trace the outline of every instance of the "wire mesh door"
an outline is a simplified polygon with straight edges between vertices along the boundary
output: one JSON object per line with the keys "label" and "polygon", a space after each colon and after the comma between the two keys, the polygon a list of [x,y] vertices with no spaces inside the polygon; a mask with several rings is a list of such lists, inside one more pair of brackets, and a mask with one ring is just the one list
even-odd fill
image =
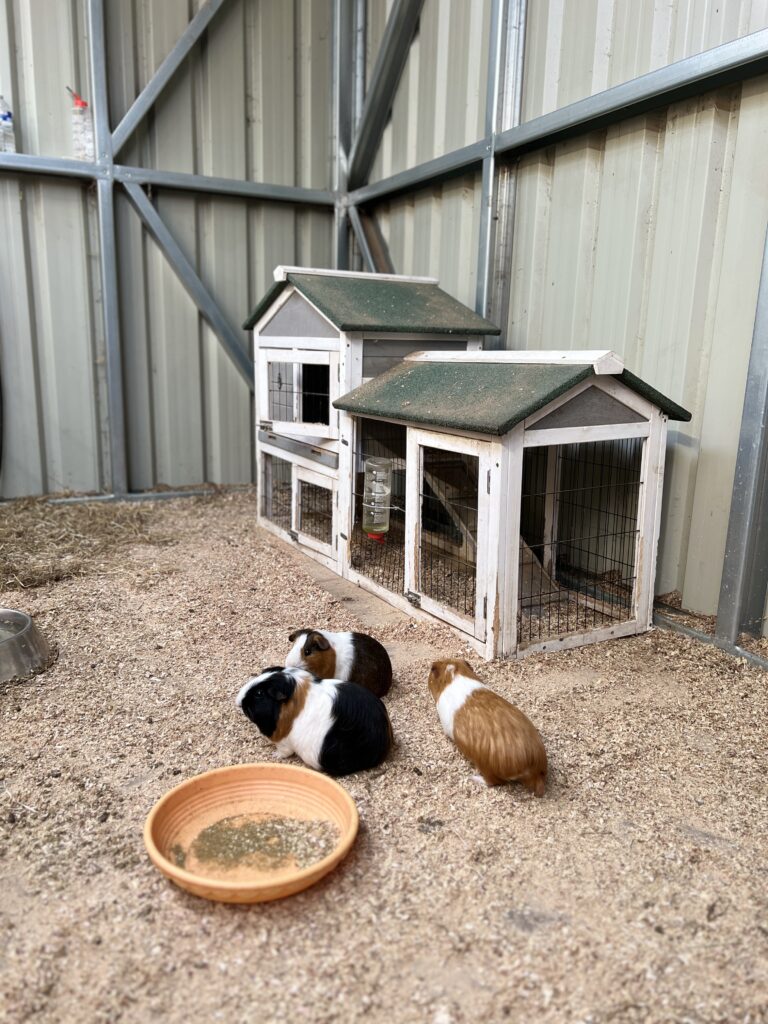
{"label": "wire mesh door", "polygon": [[337,436],[336,418],[331,407],[331,402],[334,395],[332,386],[337,373],[338,357],[336,352],[290,349],[260,349],[259,354],[258,393],[259,421],[271,423],[271,428],[292,435],[307,435],[332,438]]}
{"label": "wire mesh door", "polygon": [[[406,501],[406,428],[401,425],[360,417],[356,423],[352,481],[353,499],[353,521],[349,547],[349,559],[351,568],[384,589],[400,595],[404,594],[404,556]],[[390,488],[386,529],[374,528],[365,522],[365,468],[370,459],[386,460],[390,466]]]}
{"label": "wire mesh door", "polygon": [[518,647],[523,648],[568,635],[578,635],[632,620],[635,616],[639,514],[643,438],[626,438],[613,440],[525,449],[523,464],[518,599]]}
{"label": "wire mesh door", "polygon": [[488,446],[481,442],[412,429],[409,433],[408,468],[409,477],[407,488],[411,528],[407,530],[406,584],[409,598],[426,610],[481,640],[485,640],[487,603],[486,599],[489,467]]}

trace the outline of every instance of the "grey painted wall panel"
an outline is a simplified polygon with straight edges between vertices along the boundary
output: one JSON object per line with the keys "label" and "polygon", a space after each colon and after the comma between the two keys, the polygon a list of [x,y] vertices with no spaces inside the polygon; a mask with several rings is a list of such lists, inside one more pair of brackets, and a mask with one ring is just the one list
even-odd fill
{"label": "grey painted wall panel", "polygon": [[260,333],[265,336],[284,337],[314,337],[337,338],[339,332],[304,299],[295,291],[262,328]]}

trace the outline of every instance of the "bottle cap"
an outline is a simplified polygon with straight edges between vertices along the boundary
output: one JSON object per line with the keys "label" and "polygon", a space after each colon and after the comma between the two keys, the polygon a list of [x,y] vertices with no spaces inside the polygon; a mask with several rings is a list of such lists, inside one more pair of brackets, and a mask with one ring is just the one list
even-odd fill
{"label": "bottle cap", "polygon": [[74,107],[77,109],[84,109],[88,108],[89,104],[78,95],[74,90],[67,86],[67,90],[73,98]]}
{"label": "bottle cap", "polygon": [[367,533],[367,537],[372,540],[376,542],[381,544],[385,543],[385,539],[386,535],[382,533]]}

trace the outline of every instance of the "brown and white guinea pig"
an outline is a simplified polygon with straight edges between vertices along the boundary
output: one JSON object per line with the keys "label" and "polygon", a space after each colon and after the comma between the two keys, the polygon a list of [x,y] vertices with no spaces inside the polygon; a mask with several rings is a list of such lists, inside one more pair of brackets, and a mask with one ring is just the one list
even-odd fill
{"label": "brown and white guinea pig", "polygon": [[333,776],[339,776],[377,766],[387,756],[393,737],[387,710],[379,698],[356,683],[337,680],[320,680],[304,669],[277,667],[269,668],[247,681],[238,694],[237,705],[277,747],[276,756],[283,759],[296,753],[305,764]]}
{"label": "brown and white guinea pig", "polygon": [[478,769],[481,775],[473,777],[491,787],[507,781],[517,780],[538,797],[544,794],[547,769],[547,756],[541,737],[529,719],[516,707],[483,684],[466,661],[459,659],[433,662],[428,682],[445,733]]}
{"label": "brown and white guinea pig", "polygon": [[304,668],[321,679],[335,679],[353,681],[381,698],[388,693],[392,682],[392,666],[388,653],[380,642],[365,634],[353,632],[331,632],[323,630],[301,629],[290,634],[289,640],[293,645],[286,659],[286,667]]}

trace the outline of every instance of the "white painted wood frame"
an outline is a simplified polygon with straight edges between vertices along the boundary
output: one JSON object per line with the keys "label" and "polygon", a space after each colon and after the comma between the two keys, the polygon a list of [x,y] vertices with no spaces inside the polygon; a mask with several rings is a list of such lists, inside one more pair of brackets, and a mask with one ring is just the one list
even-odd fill
{"label": "white painted wood frame", "polygon": [[595,374],[617,374],[623,371],[624,363],[622,358],[610,350],[563,350],[559,351],[509,350],[489,350],[470,354],[466,352],[445,353],[425,351],[414,352],[405,357],[406,361],[427,362],[446,362],[450,356],[450,361],[477,363],[553,365],[591,365]]}
{"label": "white painted wood frame", "polygon": [[[319,473],[294,463],[292,470],[292,529],[296,535],[301,546],[324,555],[336,564],[338,558],[336,546],[337,539],[336,492],[337,485],[336,476]],[[303,531],[301,525],[301,486],[305,483],[330,491],[331,523],[331,542],[327,544]]]}
{"label": "white painted wood frame", "polygon": [[[337,343],[333,343],[334,349],[328,348],[328,339],[313,339],[317,342],[324,342],[324,347],[315,349],[296,347],[275,348],[271,346],[258,349],[258,357],[256,387],[259,416],[257,426],[269,423],[269,429],[275,432],[297,437],[319,437],[335,440],[338,436],[338,412],[333,408],[332,401],[339,396],[339,355]],[[301,394],[301,369],[302,365],[327,365],[329,369],[329,424],[305,423],[299,419]],[[294,420],[283,420],[270,418],[269,395],[269,363],[291,364],[292,370],[292,399]]]}
{"label": "white painted wood frame", "polygon": [[[488,577],[488,543],[489,499],[487,482],[490,478],[490,444],[464,437],[446,435],[426,430],[409,428],[407,436],[406,482],[405,569],[405,591],[419,596],[421,608],[482,642],[486,643],[487,592],[485,588]],[[422,592],[419,585],[421,522],[421,482],[423,474],[423,451],[425,447],[478,457],[478,501],[477,544],[475,574],[475,613],[473,618],[461,614],[448,606],[439,603]]]}
{"label": "white painted wood frame", "polygon": [[661,499],[666,451],[667,417],[657,409],[651,421],[651,432],[644,445],[641,466],[641,492],[638,513],[638,536],[635,554],[636,580],[633,604],[633,616],[637,621],[639,630],[649,629],[652,622],[655,574],[661,511]]}
{"label": "white painted wood frame", "polygon": [[545,483],[543,545],[543,556],[542,561],[544,570],[551,579],[555,570],[554,549],[555,539],[557,535],[557,528],[560,502],[555,497],[560,492],[561,466],[559,458],[559,445],[552,445],[547,450],[547,459]]}
{"label": "white painted wood frame", "polygon": [[527,448],[593,442],[635,437],[647,437],[650,431],[649,422],[630,423],[527,430],[523,444]]}
{"label": "white painted wood frame", "polygon": [[632,635],[644,631],[644,627],[639,624],[637,620],[633,619],[612,625],[599,628],[578,634],[567,634],[544,641],[527,644],[520,644],[515,655],[520,659],[539,653],[548,653],[571,649],[596,643],[609,639]]}
{"label": "white painted wood frame", "polygon": [[499,508],[501,544],[500,549],[500,596],[501,648],[494,653],[503,657],[516,657],[518,630],[517,631],[520,556],[519,547],[521,516],[524,426],[521,422],[503,438],[503,455],[501,471],[501,487],[504,498],[503,505]]}

